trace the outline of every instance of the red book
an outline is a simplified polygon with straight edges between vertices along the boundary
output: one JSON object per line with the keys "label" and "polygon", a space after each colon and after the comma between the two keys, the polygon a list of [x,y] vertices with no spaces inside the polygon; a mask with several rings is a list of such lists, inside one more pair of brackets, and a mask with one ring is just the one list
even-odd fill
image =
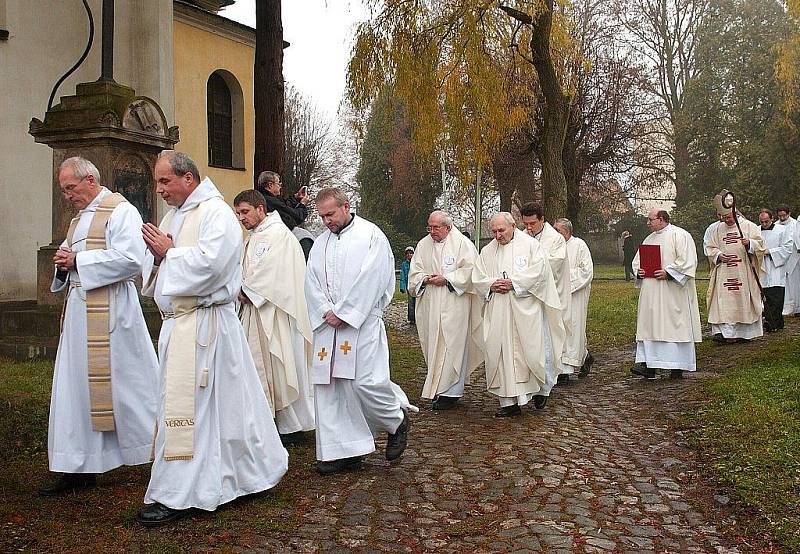
{"label": "red book", "polygon": [[655,271],[662,269],[661,262],[660,245],[647,245],[643,244],[639,246],[639,266],[644,272],[646,277],[655,277]]}

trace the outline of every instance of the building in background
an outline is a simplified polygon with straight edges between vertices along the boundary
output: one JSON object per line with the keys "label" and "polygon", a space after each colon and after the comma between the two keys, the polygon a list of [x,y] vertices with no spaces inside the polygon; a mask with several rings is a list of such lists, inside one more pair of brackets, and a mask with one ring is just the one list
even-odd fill
{"label": "building in background", "polygon": [[[115,4],[114,79],[135,89],[137,95],[149,97],[161,106],[169,125],[178,125],[181,139],[176,147],[194,157],[202,174],[210,176],[230,202],[238,191],[253,185],[253,73],[255,38],[254,29],[219,16],[218,11],[233,0],[117,0]],[[80,0],[0,0],[0,209],[0,233],[5,239],[0,254],[0,302],[36,298],[36,251],[51,240],[53,159],[51,147],[36,143],[28,131],[30,119],[43,117],[55,82],[80,58],[88,39],[88,19]],[[94,42],[85,62],[57,89],[53,104],[62,96],[74,94],[76,83],[96,81],[100,74],[100,41],[101,0],[89,0],[96,26]]]}

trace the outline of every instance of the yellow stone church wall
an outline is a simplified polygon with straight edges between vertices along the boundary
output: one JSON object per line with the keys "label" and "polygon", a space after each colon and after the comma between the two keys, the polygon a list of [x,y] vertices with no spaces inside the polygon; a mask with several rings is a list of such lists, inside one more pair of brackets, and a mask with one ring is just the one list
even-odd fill
{"label": "yellow stone church wall", "polygon": [[[190,23],[179,21],[177,13],[173,31],[175,123],[180,127],[180,141],[175,148],[189,154],[196,161],[202,177],[209,176],[230,204],[239,191],[253,186],[254,127],[253,84],[254,46],[232,36],[223,36]],[[242,92],[243,158],[243,170],[208,167],[207,82],[210,75],[218,70],[226,71],[237,80]]]}

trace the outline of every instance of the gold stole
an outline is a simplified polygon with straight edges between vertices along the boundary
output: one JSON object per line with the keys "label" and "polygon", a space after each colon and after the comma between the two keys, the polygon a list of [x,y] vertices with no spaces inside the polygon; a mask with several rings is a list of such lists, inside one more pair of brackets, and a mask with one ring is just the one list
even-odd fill
{"label": "gold stole", "polygon": [[[165,452],[164,457],[165,461],[180,460],[189,460],[193,458],[194,443],[196,373],[197,319],[197,296],[172,296],[171,301],[174,320],[166,355],[165,374]],[[175,244],[181,247],[196,247],[199,239],[199,228],[204,212],[205,201],[186,214]],[[159,229],[168,234],[175,212],[174,208],[163,219]]]}
{"label": "gold stole", "polygon": [[[112,397],[110,337],[110,286],[103,286],[86,292],[88,382],[90,395],[90,414],[93,431],[115,431]],[[120,193],[113,193],[100,201],[92,218],[86,240],[86,250],[103,250],[107,248],[105,232],[109,220],[115,208],[120,204],[127,201]],[[66,240],[72,246],[74,232],[81,217],[76,217],[71,221]]]}

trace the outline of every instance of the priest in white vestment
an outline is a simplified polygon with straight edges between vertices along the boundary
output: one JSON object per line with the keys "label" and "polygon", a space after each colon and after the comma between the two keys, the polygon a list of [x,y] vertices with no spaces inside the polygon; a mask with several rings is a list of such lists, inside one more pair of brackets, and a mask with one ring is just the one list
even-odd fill
{"label": "priest in white vestment", "polygon": [[[735,215],[730,208],[725,208],[720,201],[724,194],[715,196],[715,205],[723,220],[715,226],[709,236],[705,252],[711,268],[707,297],[708,319],[714,340],[718,342],[733,342],[752,339],[763,335],[762,315],[763,306],[759,281],[765,249],[764,240],[759,226],[740,215]],[[742,234],[736,224],[737,216]]]}
{"label": "priest in white vestment", "polygon": [[670,224],[668,212],[654,209],[648,213],[647,220],[648,228],[652,231],[641,244],[660,246],[660,269],[656,270],[654,277],[645,276],[638,251],[632,265],[636,277],[636,285],[640,290],[638,302],[635,365],[631,372],[650,379],[656,378],[656,369],[670,369],[670,378],[681,378],[684,371],[696,371],[695,342],[702,342],[702,335],[695,279],[698,260],[695,244],[690,234],[682,228]]}
{"label": "priest in white vestment", "polygon": [[593,263],[590,251],[585,241],[573,235],[573,224],[568,218],[559,218],[554,223],[554,228],[565,238],[570,266],[571,300],[570,304],[572,328],[572,333],[567,336],[565,351],[562,360],[564,364],[569,365],[573,373],[578,372],[581,377],[588,374],[594,361],[593,357],[587,348],[587,341],[586,328],[588,307],[593,275]]}
{"label": "priest in white vestment", "polygon": [[145,526],[156,526],[185,516],[194,508],[210,511],[240,496],[263,491],[276,485],[287,470],[288,455],[280,441],[272,414],[233,304],[241,288],[240,256],[243,236],[232,209],[208,177],[201,182],[195,163],[183,153],[168,150],[160,155],[155,165],[156,191],[172,208],[157,227],[147,223],[142,231],[150,252],[145,263],[143,293],[153,296],[164,318],[159,339],[159,358],[162,375],[151,478],[144,501],[148,506],[139,513],[137,520]]}
{"label": "priest in white vestment", "polygon": [[[570,263],[565,239],[545,220],[542,207],[533,203],[527,203],[520,208],[523,223],[528,234],[539,241],[543,248],[550,264],[561,304],[563,324],[567,339],[564,344],[566,349],[573,328],[571,304],[571,288]],[[569,377],[574,371],[574,367],[565,361],[565,352],[556,359],[555,369],[559,384],[568,383]]]}
{"label": "priest in white vestment", "polygon": [[765,252],[762,264],[761,283],[764,294],[764,329],[768,332],[784,329],[783,307],[784,303],[786,278],[785,265],[791,255],[793,244],[793,238],[789,232],[793,230],[788,226],[776,224],[771,210],[764,208],[759,212],[759,221],[761,225],[761,232],[765,242]]}
{"label": "priest in white vestment", "polygon": [[[148,463],[157,403],[158,364],[133,281],[140,274],[146,248],[141,236],[141,216],[133,205],[103,187],[96,166],[84,158],[74,157],[63,161],[59,171],[59,185],[66,200],[79,210],[66,239],[54,257],[56,272],[51,288],[52,292],[67,291],[63,323],[54,370],[48,429],[48,453],[50,470],[62,474],[55,483],[39,491],[46,497],[95,486],[96,475],[122,466]],[[96,367],[95,345],[105,343],[103,368]],[[95,294],[103,297],[102,305],[88,313],[87,308]],[[99,325],[87,325],[98,316]],[[97,377],[97,370],[106,372],[104,377]]]}
{"label": "priest in white vestment", "polygon": [[450,215],[440,211],[433,211],[428,220],[429,235],[420,240],[412,257],[408,281],[409,294],[416,298],[415,318],[422,349],[428,370],[421,397],[434,400],[431,407],[435,410],[451,409],[463,395],[465,383],[468,377],[483,360],[481,345],[481,302],[473,292],[471,280],[472,270],[478,254],[474,244],[454,227]]}
{"label": "priest in white vestment", "polygon": [[791,216],[791,211],[788,205],[779,205],[776,210],[778,217],[777,223],[786,227],[787,236],[791,238],[791,249],[789,257],[784,265],[784,271],[786,276],[784,304],[782,314],[784,315],[800,315],[800,226],[798,226],[796,219]]}
{"label": "priest in white vestment", "polygon": [[500,406],[494,417],[513,417],[521,414],[521,408],[533,398],[536,409],[544,408],[557,374],[553,368],[564,349],[565,336],[560,300],[544,248],[537,241],[515,227],[514,219],[509,212],[500,212],[491,219],[491,229],[495,238],[482,249],[473,271],[472,280],[476,292],[485,302],[483,321],[483,333],[487,390],[499,398]]}
{"label": "priest in white vestment", "polygon": [[395,288],[394,258],[388,240],[376,225],[351,213],[348,198],[340,188],[324,188],[316,196],[316,208],[328,230],[317,238],[310,254],[305,286],[306,301],[313,334],[313,361],[312,378],[315,406],[317,471],[324,475],[361,467],[364,456],[375,450],[375,436],[383,432],[388,433],[385,456],[389,461],[399,458],[405,449],[410,422],[406,409],[414,410],[401,388],[390,381],[388,342],[382,317],[393,296]]}
{"label": "priest in white vestment", "polygon": [[282,442],[286,445],[301,442],[304,432],[314,430],[313,399],[310,384],[311,333],[304,293],[306,263],[301,246],[283,222],[278,211],[267,212],[266,200],[260,192],[250,189],[238,194],[234,200],[234,207],[240,222],[248,232],[244,240],[242,259],[242,281],[240,317],[253,358],[275,419]]}

